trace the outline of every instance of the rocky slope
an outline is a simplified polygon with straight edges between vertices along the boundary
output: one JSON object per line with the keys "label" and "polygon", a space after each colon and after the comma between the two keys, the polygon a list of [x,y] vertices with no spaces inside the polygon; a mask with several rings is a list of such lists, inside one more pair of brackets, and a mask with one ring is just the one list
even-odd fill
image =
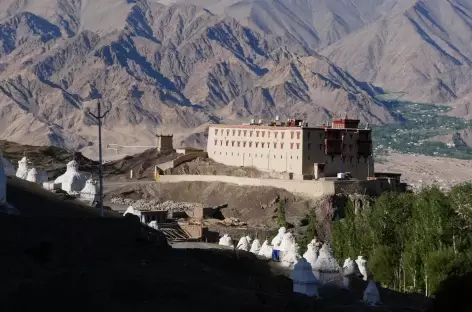
{"label": "rocky slope", "polygon": [[175,132],[176,145],[196,143],[200,145],[205,143],[205,125],[217,122],[229,122],[255,116],[269,118],[277,114],[283,116],[304,116],[314,123],[323,122],[334,115],[347,113],[370,123],[392,122],[396,120],[382,103],[372,97],[378,91],[370,85],[358,81],[326,59],[291,39],[260,33],[244,26],[231,17],[212,14],[207,10],[187,5],[166,6],[151,0],[130,1],[108,0],[91,1],[50,0],[41,2],[8,0],[0,2],[0,126],[1,138],[29,144],[52,144],[86,152],[96,151],[96,123],[87,112],[94,109],[98,100],[109,110],[103,134],[105,143],[117,143],[125,145],[152,145],[155,132]]}
{"label": "rocky slope", "polygon": [[320,48],[335,42],[347,35],[356,31],[391,12],[400,9],[413,0],[341,0],[335,1],[323,0],[206,0],[161,0],[160,3],[188,3],[203,7],[217,14],[226,14],[237,19],[240,23],[268,34],[276,34],[280,36],[292,38],[305,45],[314,48]]}
{"label": "rocky slope", "polygon": [[388,91],[405,93],[405,98],[423,102],[447,103],[463,97],[472,91],[471,75],[472,63],[472,48],[470,44],[472,36],[472,0],[423,0],[415,2],[400,13],[394,12],[374,22],[357,32],[345,37],[323,50],[322,54],[331,59],[334,63],[343,68],[359,79],[373,83]]}

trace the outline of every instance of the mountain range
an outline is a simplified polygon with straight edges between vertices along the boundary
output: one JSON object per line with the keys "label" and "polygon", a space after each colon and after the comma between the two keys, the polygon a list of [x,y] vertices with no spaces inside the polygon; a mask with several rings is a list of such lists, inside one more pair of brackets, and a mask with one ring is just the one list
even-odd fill
{"label": "mountain range", "polygon": [[451,104],[459,114],[472,90],[470,76],[472,0],[428,0],[420,1],[398,0],[278,0],[274,1],[194,0],[187,1],[151,0],[0,0],[0,138],[27,144],[50,144],[84,152],[92,157],[97,148],[97,121],[88,114],[95,111],[98,100],[109,113],[104,120],[104,143],[131,146],[153,145],[155,133],[174,133],[175,145],[204,145],[206,128],[212,123],[233,123],[255,118],[269,119],[276,116],[305,118],[312,125],[346,114],[366,122],[380,124],[400,121],[401,117],[389,111],[387,103],[379,99],[378,95],[392,93],[410,100]]}

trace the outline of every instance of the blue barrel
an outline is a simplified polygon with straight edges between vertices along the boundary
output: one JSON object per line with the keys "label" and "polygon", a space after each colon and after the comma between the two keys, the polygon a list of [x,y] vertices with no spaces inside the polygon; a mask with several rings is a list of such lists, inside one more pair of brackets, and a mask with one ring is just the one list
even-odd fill
{"label": "blue barrel", "polygon": [[280,251],[278,250],[273,250],[272,253],[272,257],[273,261],[279,262],[280,260]]}

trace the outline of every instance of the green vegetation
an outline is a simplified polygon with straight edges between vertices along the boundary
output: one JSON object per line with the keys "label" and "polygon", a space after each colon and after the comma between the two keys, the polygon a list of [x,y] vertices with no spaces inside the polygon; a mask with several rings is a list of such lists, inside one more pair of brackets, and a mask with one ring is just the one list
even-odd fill
{"label": "green vegetation", "polygon": [[458,275],[472,270],[472,233],[469,229],[472,225],[472,182],[454,186],[447,194],[435,186],[426,188],[416,194],[410,193],[387,193],[367,205],[362,212],[355,214],[353,205],[350,201],[346,206],[345,218],[333,223],[333,246],[335,254],[339,259],[352,258],[362,254],[368,258],[369,267],[375,279],[387,287],[400,291],[414,291],[423,293],[429,296],[436,292],[440,282],[449,277]]}
{"label": "green vegetation", "polygon": [[302,254],[306,251],[308,243],[310,243],[316,236],[317,238],[317,232],[316,227],[317,229],[316,209],[312,208],[306,216],[301,222],[301,226],[307,226],[306,231],[303,237],[300,238],[297,242],[300,248],[300,253]]}
{"label": "green vegetation", "polygon": [[285,212],[285,203],[284,201],[280,201],[279,204],[278,213],[277,224],[281,227],[287,227],[287,224]]}
{"label": "green vegetation", "polygon": [[451,108],[443,106],[439,106],[428,104],[420,104],[394,101],[390,103],[390,109],[397,114],[405,118],[405,123],[383,125],[379,126],[372,126],[373,132],[374,151],[376,159],[382,161],[382,156],[391,149],[403,153],[409,153],[422,154],[432,156],[444,156],[462,159],[472,159],[472,148],[466,147],[449,148],[445,143],[440,142],[428,141],[432,138],[441,135],[452,135],[453,132],[472,127],[472,121],[465,120],[460,118],[445,115]]}

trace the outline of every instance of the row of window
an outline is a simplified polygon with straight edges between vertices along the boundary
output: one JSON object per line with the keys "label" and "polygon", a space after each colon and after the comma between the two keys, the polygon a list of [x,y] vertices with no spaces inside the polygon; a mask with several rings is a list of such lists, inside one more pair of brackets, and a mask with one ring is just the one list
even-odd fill
{"label": "row of window", "polygon": [[[255,153],[253,154],[254,158],[264,158],[264,156],[263,154],[259,154]],[[230,153],[230,156],[235,156],[235,154],[237,154],[237,156],[240,156],[240,153],[236,153],[231,152],[232,153],[225,152],[225,154],[227,157]],[[252,154],[250,153],[248,153],[248,157],[252,157]],[[275,160],[277,157],[277,155],[274,154],[273,157]],[[280,159],[283,159],[283,155],[280,155]],[[223,153],[221,152],[219,152],[219,155],[223,155]],[[267,154],[265,158],[269,158],[269,154],[268,156]],[[297,161],[299,158],[299,156],[296,156]],[[216,155],[216,151],[214,151],[213,154]],[[293,159],[293,156],[290,156],[290,159]],[[309,160],[309,157],[308,158]]]}
{"label": "row of window", "polygon": [[[240,138],[242,134],[245,138],[249,133],[249,137],[253,137],[253,134],[255,134],[255,137],[265,137],[265,135],[266,131],[256,130],[233,130],[215,129],[215,135],[217,136],[219,132],[223,137],[225,134],[225,130],[226,132],[226,136],[230,136],[231,133],[233,135],[231,136],[236,136],[236,132]],[[297,138],[295,139],[300,139],[300,133],[302,132],[296,132],[292,131],[291,133],[290,131],[291,139]],[[267,131],[267,137],[271,138],[271,132],[273,131]],[[285,136],[285,132],[280,132],[282,140]],[[278,132],[273,132],[275,138],[278,138]],[[308,133],[308,138],[310,137],[310,133]]]}
{"label": "row of window", "polygon": [[[264,158],[264,155],[262,154],[256,154],[255,152],[254,157],[257,158]],[[352,164],[355,157],[351,156],[349,158],[349,163]],[[235,154],[237,154],[237,156],[240,156],[240,153],[233,153],[232,151],[230,154],[231,156],[235,156]],[[343,156],[342,159],[343,162],[345,162],[347,157]],[[360,157],[357,157],[357,163],[360,163]],[[311,156],[307,156],[307,160],[311,160]],[[334,159],[334,156],[331,156],[331,160],[333,163]],[[367,163],[367,159],[368,158],[364,157],[364,162]],[[273,155],[273,158],[275,159],[278,157],[275,155]],[[223,155],[223,153],[219,151],[219,155]],[[283,155],[280,155],[280,159],[283,159]],[[228,156],[228,152],[225,152],[225,155]],[[249,152],[248,157],[251,157],[251,153],[250,154]],[[267,154],[265,158],[269,158],[269,154],[268,156]],[[214,151],[213,154],[216,155],[216,151]],[[293,159],[293,156],[290,156],[290,159]],[[297,161],[299,157],[300,156],[296,156]],[[326,159],[326,163],[328,163],[328,159]]]}
{"label": "row of window", "polygon": [[[220,145],[221,146],[244,147],[248,146],[246,147],[252,148],[254,142],[254,147],[259,148],[257,147],[263,148],[268,147],[266,148],[271,148],[271,145],[268,141],[267,143],[263,142],[256,142],[234,141],[228,141],[223,142],[223,140],[217,141],[219,140],[214,140],[214,145],[216,146]],[[272,145],[275,150],[278,146],[281,149],[285,148],[284,147],[284,143],[279,143],[273,142]],[[299,149],[300,147],[300,143],[290,143],[290,149],[295,149],[293,148]],[[309,149],[311,144],[308,144],[308,149]]]}

